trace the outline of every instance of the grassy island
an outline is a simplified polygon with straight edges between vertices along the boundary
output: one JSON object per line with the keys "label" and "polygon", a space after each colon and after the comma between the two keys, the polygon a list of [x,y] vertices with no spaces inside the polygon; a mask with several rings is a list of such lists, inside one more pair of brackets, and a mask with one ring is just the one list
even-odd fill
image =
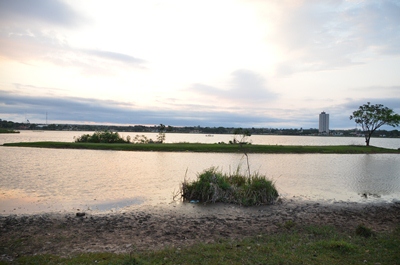
{"label": "grassy island", "polygon": [[25,147],[48,148],[73,149],[107,150],[130,151],[149,151],[172,152],[203,152],[226,153],[243,153],[244,150],[247,153],[267,153],[282,154],[286,153],[301,154],[313,153],[328,154],[364,154],[389,153],[400,154],[400,150],[369,146],[350,145],[340,146],[297,146],[275,145],[244,145],[241,147],[236,144],[214,144],[192,143],[165,143],[161,144],[155,143],[138,144],[126,143],[90,143],[68,142],[54,142],[46,141],[44,142],[31,142],[9,143],[2,144],[5,146]]}
{"label": "grassy island", "polygon": [[266,178],[266,176],[255,173],[246,176],[240,172],[239,168],[235,173],[225,174],[215,168],[210,168],[199,174],[197,180],[190,182],[186,180],[182,183],[181,193],[184,201],[192,201],[205,203],[210,202],[214,203],[217,202],[232,203],[247,206],[273,204],[279,195],[274,183]]}

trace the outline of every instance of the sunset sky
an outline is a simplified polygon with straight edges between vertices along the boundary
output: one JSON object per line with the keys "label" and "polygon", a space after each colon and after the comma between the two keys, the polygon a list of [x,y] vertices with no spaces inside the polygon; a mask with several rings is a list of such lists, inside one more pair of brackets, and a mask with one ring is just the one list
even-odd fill
{"label": "sunset sky", "polygon": [[0,119],[22,122],[29,118],[31,123],[45,123],[47,112],[48,123],[151,125],[162,123],[173,126],[198,126],[297,128],[318,128],[318,114],[323,111],[330,113],[330,129],[355,128],[355,123],[348,118],[363,103],[382,104],[400,113],[400,0],[350,0],[346,1],[334,0],[203,0],[199,1],[181,0],[158,1],[154,0],[84,0],[0,0]]}

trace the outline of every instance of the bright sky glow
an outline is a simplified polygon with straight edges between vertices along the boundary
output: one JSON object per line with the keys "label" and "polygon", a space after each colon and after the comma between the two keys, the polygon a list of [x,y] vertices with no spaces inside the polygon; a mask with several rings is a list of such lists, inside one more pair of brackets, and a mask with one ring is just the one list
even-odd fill
{"label": "bright sky glow", "polygon": [[161,123],[174,126],[198,126],[301,128],[318,128],[318,113],[324,111],[330,114],[330,129],[352,128],[356,125],[349,119],[350,113],[366,102],[383,104],[400,114],[400,2],[396,0],[350,0],[346,1],[280,0],[263,1],[255,0],[207,0],[197,1],[179,0],[161,1],[117,0],[113,1],[95,0],[78,1],[46,0],[0,0],[0,118],[17,122],[29,121],[44,124],[47,112],[50,123],[144,124],[148,125]]}

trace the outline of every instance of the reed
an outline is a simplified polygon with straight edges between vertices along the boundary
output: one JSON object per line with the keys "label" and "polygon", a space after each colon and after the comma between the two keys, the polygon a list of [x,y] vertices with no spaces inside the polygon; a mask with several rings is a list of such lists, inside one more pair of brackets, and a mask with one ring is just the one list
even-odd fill
{"label": "reed", "polygon": [[184,201],[197,201],[205,203],[214,203],[218,202],[238,204],[246,206],[272,204],[278,198],[279,194],[275,187],[274,183],[263,175],[255,173],[249,176],[240,173],[240,169],[232,174],[224,174],[216,168],[212,167],[197,175],[197,180],[190,182],[185,178],[181,185],[181,195]]}

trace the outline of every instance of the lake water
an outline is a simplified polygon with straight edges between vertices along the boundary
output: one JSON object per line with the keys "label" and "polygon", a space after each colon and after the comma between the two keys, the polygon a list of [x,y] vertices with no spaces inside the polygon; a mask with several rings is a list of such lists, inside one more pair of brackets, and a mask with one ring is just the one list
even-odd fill
{"label": "lake water", "polygon": [[[79,210],[96,212],[127,211],[133,209],[167,205],[173,202],[173,194],[177,191],[184,178],[195,179],[197,173],[214,166],[226,172],[235,171],[238,166],[247,167],[243,155],[235,154],[172,152],[136,152],[25,148],[0,146],[0,214],[28,214],[44,212],[73,212]],[[322,201],[330,203],[342,201],[349,202],[389,202],[400,199],[400,155],[394,154],[352,155],[319,154],[249,154],[251,171],[257,171],[274,180],[282,197],[298,200]],[[254,144],[303,145],[333,145],[364,144],[364,138],[339,137],[261,136],[257,135],[250,138]],[[92,132],[41,132],[23,131],[19,134],[0,134],[0,143],[28,141],[73,141],[73,137]],[[206,143],[227,142],[232,139],[233,135],[215,135],[209,138],[202,134],[167,134],[166,138],[167,142],[202,142]],[[400,139],[373,138],[370,144],[395,149],[400,148]],[[137,133],[122,133],[122,135],[134,137]],[[145,134],[154,139],[157,134]]]}

